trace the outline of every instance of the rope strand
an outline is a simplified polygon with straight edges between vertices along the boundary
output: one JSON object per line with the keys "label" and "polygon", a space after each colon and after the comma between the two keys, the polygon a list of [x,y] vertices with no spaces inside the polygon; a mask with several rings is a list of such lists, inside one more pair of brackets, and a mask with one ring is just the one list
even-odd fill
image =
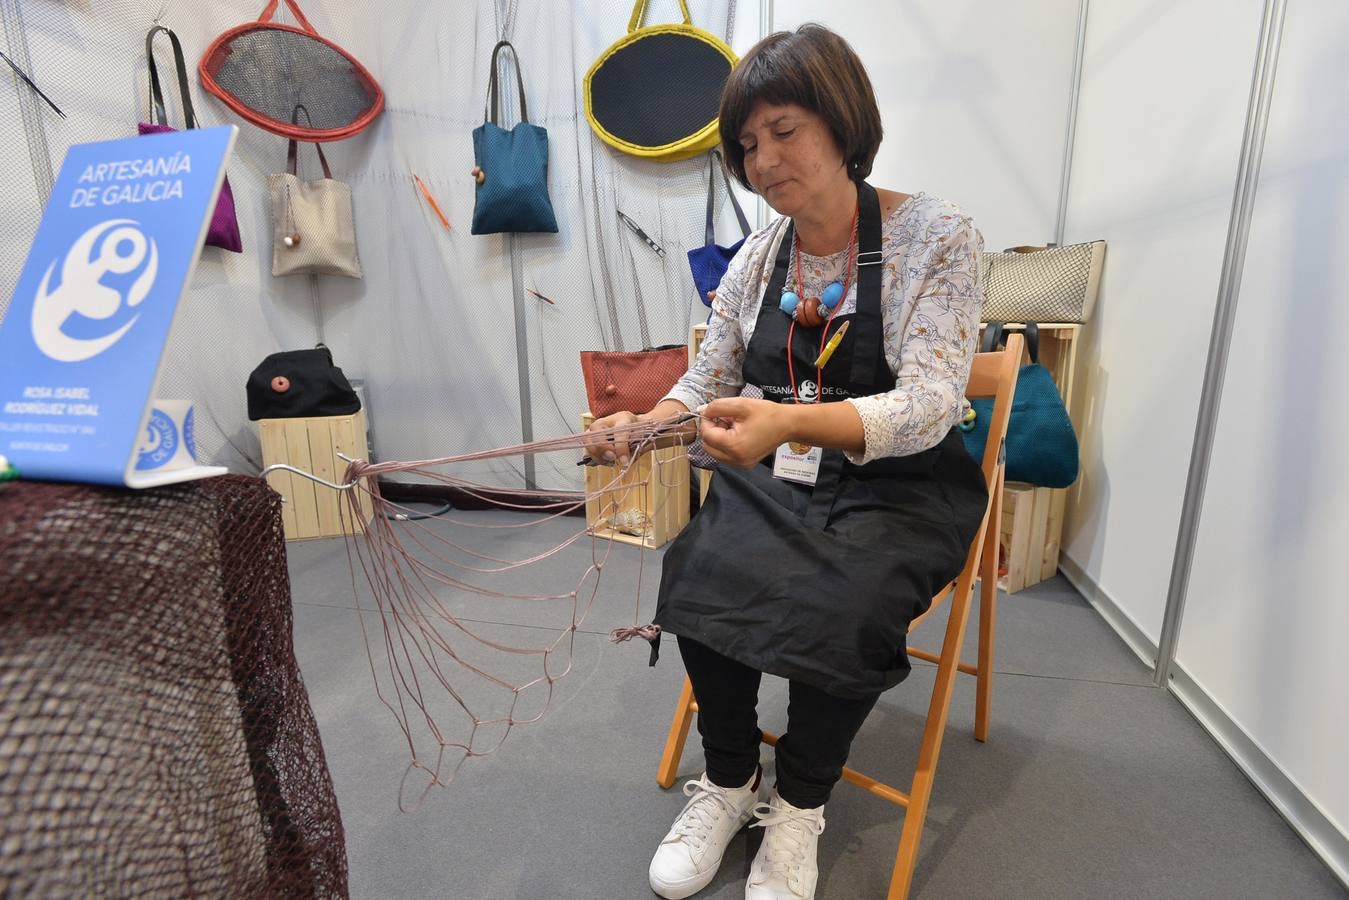
{"label": "rope strand", "polygon": [[[414,461],[352,461],[346,468],[341,514],[361,630],[377,698],[396,720],[410,754],[397,794],[401,810],[420,804],[433,787],[451,784],[466,760],[496,752],[516,726],[539,721],[554,705],[556,683],[573,669],[575,636],[597,603],[604,569],[612,554],[615,540],[584,526],[552,546],[514,559],[445,535],[445,528],[472,528],[484,534],[557,522],[586,505],[602,519],[613,520],[644,494],[665,494],[688,481],[667,476],[668,461],[653,458],[649,476],[634,478],[638,458],[664,440],[679,445],[694,439],[686,426],[702,417],[692,412],[653,422],[640,422],[497,449]],[[574,450],[609,442],[629,447],[629,462],[599,489],[559,499],[556,492],[488,487],[442,471],[452,465],[524,454]],[[396,522],[386,514],[403,507],[383,497],[380,478],[397,472],[457,488],[512,514],[530,512],[531,518],[503,523],[444,518]],[[510,577],[578,545],[589,534],[592,550],[572,588],[540,594],[521,593]],[[554,632],[531,646],[514,646],[499,638],[500,627],[470,618],[465,595],[497,603],[527,603],[530,623]],[[639,624],[645,548],[639,554],[632,625],[611,629],[610,640],[616,643],[640,637],[657,647],[661,629],[653,624]],[[507,707],[504,714],[481,714],[474,710],[492,698]],[[550,611],[562,603],[566,622],[548,624]],[[374,607],[358,595],[358,568]],[[466,679],[479,681],[483,689],[470,692],[460,687]],[[461,738],[450,733],[456,722],[469,733]],[[534,672],[521,679],[522,665]]]}

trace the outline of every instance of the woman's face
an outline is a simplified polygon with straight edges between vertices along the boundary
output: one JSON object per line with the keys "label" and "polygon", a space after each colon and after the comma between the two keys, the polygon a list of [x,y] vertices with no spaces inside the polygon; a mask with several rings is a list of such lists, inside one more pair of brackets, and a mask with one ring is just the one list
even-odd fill
{"label": "woman's face", "polygon": [[822,197],[836,190],[848,180],[841,153],[822,116],[796,104],[776,105],[760,102],[753,107],[738,138],[743,149],[746,175],[757,193],[780,215],[795,216]]}

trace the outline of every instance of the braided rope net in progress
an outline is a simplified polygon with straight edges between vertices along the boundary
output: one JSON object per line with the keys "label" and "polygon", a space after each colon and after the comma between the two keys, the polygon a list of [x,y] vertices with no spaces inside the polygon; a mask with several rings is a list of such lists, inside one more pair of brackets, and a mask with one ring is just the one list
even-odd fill
{"label": "braided rope net in progress", "polygon": [[341,897],[347,895],[347,866],[342,825],[317,726],[293,652],[291,600],[278,496],[259,478],[229,476],[143,492],[77,485],[13,481],[0,485],[0,767],[0,897]]}
{"label": "braided rope net in progress", "polygon": [[[399,789],[400,809],[419,803],[433,787],[450,784],[466,760],[495,753],[516,726],[538,722],[553,705],[555,684],[573,669],[576,633],[593,609],[614,541],[611,530],[640,534],[650,525],[632,501],[649,490],[669,498],[673,491],[689,489],[687,466],[674,467],[684,459],[650,453],[646,478],[638,475],[641,454],[656,447],[681,446],[693,436],[679,427],[696,417],[691,414],[659,422],[636,424],[458,456],[406,462],[352,462],[346,471],[343,516],[359,522],[374,509],[369,524],[346,541],[355,592],[358,570],[371,590],[375,610],[358,609],[376,692],[403,732],[410,758]],[[600,489],[562,500],[547,492],[486,487],[446,473],[444,468],[483,459],[578,449],[609,438],[634,447],[629,461]],[[395,521],[395,514],[412,512],[382,496],[378,478],[396,473],[415,474],[418,479],[455,488],[501,509],[526,512],[530,515],[486,522],[460,518]],[[599,505],[595,529],[581,525],[559,543],[517,560],[497,557],[445,535],[440,522],[467,529],[526,529],[548,522],[566,522],[588,502]],[[492,638],[493,626],[473,620],[474,598],[486,598],[496,608],[505,603],[522,604],[532,627],[544,629],[545,638],[525,647]],[[522,571],[571,550],[573,558],[554,561],[548,572],[563,588],[547,594],[525,593],[519,585]],[[659,627],[635,622],[640,613],[643,549],[634,594],[634,623],[611,630],[611,640],[659,640]],[[562,570],[578,558],[580,573],[574,582]],[[538,624],[561,614],[553,626]]]}

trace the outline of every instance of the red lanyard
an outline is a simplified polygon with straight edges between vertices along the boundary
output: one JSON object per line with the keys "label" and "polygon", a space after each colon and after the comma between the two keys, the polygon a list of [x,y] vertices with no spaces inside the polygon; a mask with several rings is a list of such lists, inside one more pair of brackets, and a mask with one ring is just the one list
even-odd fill
{"label": "red lanyard", "polygon": [[[830,313],[823,325],[817,355],[823,352],[828,336],[829,326],[835,316],[843,307],[847,296],[853,269],[857,239],[857,228],[859,208],[855,207],[854,216],[848,250],[848,259],[844,275],[843,290],[838,303]],[[796,403],[801,403],[794,373],[793,356],[792,352],[794,331],[796,320],[793,315],[786,343],[787,364],[793,397]],[[799,240],[794,233],[793,238],[796,269],[796,285],[798,298],[804,299],[804,278]],[[823,402],[824,386],[822,375],[822,367],[817,366],[816,378],[818,402]]]}

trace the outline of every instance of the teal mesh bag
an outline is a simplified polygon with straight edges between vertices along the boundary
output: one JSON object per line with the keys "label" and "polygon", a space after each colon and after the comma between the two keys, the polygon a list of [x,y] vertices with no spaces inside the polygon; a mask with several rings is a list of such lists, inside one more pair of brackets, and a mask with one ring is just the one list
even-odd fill
{"label": "teal mesh bag", "polygon": [[472,235],[512,232],[535,232],[556,233],[558,229],[547,188],[548,138],[546,129],[528,122],[523,81],[517,55],[515,61],[520,100],[520,122],[508,131],[500,126],[497,61],[503,47],[515,51],[508,41],[500,41],[493,50],[489,86],[490,117],[486,108],[484,124],[474,129],[472,135],[477,183],[471,229]]}
{"label": "teal mesh bag", "polygon": [[[1031,363],[1019,370],[1005,442],[1007,480],[1054,488],[1068,487],[1077,479],[1079,466],[1079,447],[1072,423],[1051,373],[1038,363],[1038,331],[1034,323],[1026,323],[1026,334]],[[975,459],[982,459],[993,405],[992,399],[970,401],[976,415],[971,429],[964,434],[966,448]],[[983,352],[993,351],[1002,342],[1003,322],[989,322],[985,328]]]}

